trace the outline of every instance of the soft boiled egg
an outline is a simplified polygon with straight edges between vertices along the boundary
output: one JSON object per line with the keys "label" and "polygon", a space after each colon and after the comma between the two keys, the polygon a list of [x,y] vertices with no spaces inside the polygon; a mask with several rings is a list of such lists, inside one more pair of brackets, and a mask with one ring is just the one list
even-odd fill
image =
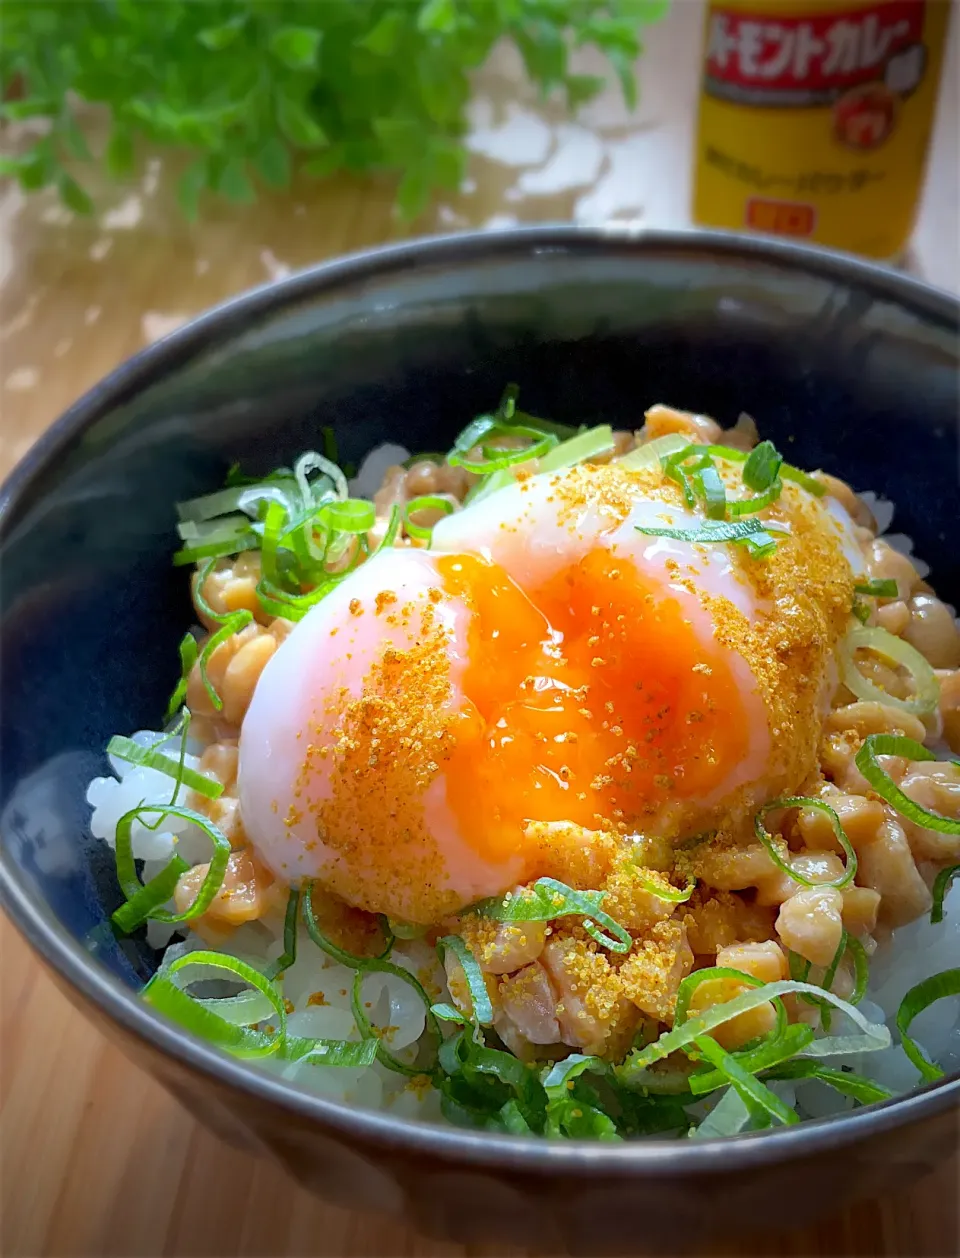
{"label": "soft boiled egg", "polygon": [[596,860],[652,834],[675,840],[742,823],[758,802],[797,788],[813,770],[831,654],[849,615],[853,578],[843,550],[845,528],[805,491],[791,485],[763,518],[780,523],[777,553],[754,560],[738,545],[695,543],[642,533],[641,528],[695,528],[701,522],[657,471],[610,467],[576,467],[517,482],[439,523],[430,548],[382,551],[350,575],[300,622],[265,667],[242,728],[238,785],[245,828],[263,861],[285,882],[314,877],[353,906],[414,923],[432,924],[465,905],[545,874],[581,882],[595,875]]}

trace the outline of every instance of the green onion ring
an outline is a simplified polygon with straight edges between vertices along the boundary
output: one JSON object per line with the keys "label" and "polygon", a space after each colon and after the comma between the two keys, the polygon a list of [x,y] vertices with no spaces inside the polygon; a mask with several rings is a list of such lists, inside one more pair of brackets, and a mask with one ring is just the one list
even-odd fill
{"label": "green onion ring", "polygon": [[[916,716],[929,716],[938,708],[940,696],[939,683],[930,664],[915,647],[878,626],[859,625],[850,629],[840,645],[839,658],[842,679],[848,688],[858,699],[877,702]],[[856,664],[853,653],[859,649],[865,649],[905,668],[911,675],[916,691],[909,699],[901,699],[888,693],[863,676]]]}
{"label": "green onion ring", "polygon": [[403,513],[403,520],[406,533],[415,539],[429,541],[433,531],[433,526],[426,526],[415,523],[410,517],[415,513],[425,509],[439,510],[445,515],[453,514],[455,510],[454,506],[449,500],[438,495],[426,494],[414,498],[405,505]]}
{"label": "green onion ring", "polygon": [[727,503],[726,513],[728,517],[734,519],[757,513],[769,506],[780,498],[782,491],[782,482],[778,479],[766,490],[754,496],[741,499],[732,500]]}
{"label": "green onion ring", "polygon": [[164,817],[172,816],[188,821],[202,829],[214,846],[207,873],[192,904],[180,914],[156,908],[149,913],[150,919],[168,923],[187,921],[199,916],[206,910],[221,887],[228,860],[232,850],[229,840],[210,819],[184,806],[142,803],[121,816],[116,829],[116,865],[119,884],[128,902],[133,900],[144,888],[137,875],[131,840],[133,820],[141,819],[144,814],[158,814],[158,820],[152,828],[159,826]]}
{"label": "green onion ring", "polygon": [[[286,1037],[286,1013],[283,999],[271,982],[251,966],[227,954],[208,951],[195,951],[177,958],[150,979],[142,993],[144,999],[158,1010],[196,1034],[240,1057],[261,1058],[277,1053]],[[191,965],[204,965],[225,970],[247,983],[266,998],[277,1015],[278,1029],[272,1033],[230,1023],[172,981],[172,975]]]}
{"label": "green onion ring", "polygon": [[[685,977],[678,986],[674,1019],[674,1027],[681,1026],[689,1019],[689,1005],[695,991],[704,982],[710,982],[719,980],[734,981],[751,988],[758,988],[764,986],[763,980],[731,967],[722,967],[714,966],[695,971]],[[777,1018],[777,1024],[768,1039],[773,1042],[782,1036],[788,1022],[786,1009],[781,1000],[772,1000]]]}
{"label": "green onion ring", "polygon": [[[912,761],[936,761],[937,757],[917,741],[901,735],[871,734],[864,741],[855,758],[856,766],[875,792],[883,798],[896,812],[926,829],[945,834],[960,834],[960,819],[952,819],[926,809],[909,798],[885,771],[878,761],[878,756],[887,755],[905,758]],[[960,766],[960,761],[952,758],[942,763]]]}
{"label": "green onion ring", "polygon": [[299,457],[294,466],[294,476],[305,507],[318,503],[318,499],[308,479],[310,471],[320,471],[331,483],[338,499],[347,499],[348,489],[346,479],[342,470],[334,461],[314,451],[308,451]]}
{"label": "green onion ring", "polygon": [[269,965],[265,973],[268,979],[273,980],[294,964],[297,956],[297,932],[299,916],[300,889],[291,886],[285,913],[283,936],[283,951],[279,957]]}
{"label": "green onion ring", "polygon": [[492,428],[500,430],[498,435],[490,428],[485,435],[519,436],[531,438],[532,445],[522,449],[508,449],[492,446],[483,446],[483,459],[468,459],[467,453],[456,446],[448,456],[448,463],[453,466],[459,466],[468,471],[486,474],[539,457],[558,445],[558,438],[552,434],[543,434],[536,429],[520,425],[496,425]]}
{"label": "green onion ring", "polygon": [[[821,800],[805,797],[784,797],[764,805],[756,814],[754,820],[755,833],[776,866],[795,881],[806,888],[820,887],[841,890],[851,885],[856,874],[858,866],[857,856],[834,809]],[[763,825],[763,818],[772,811],[793,808],[811,808],[827,817],[846,856],[845,873],[837,879],[815,883],[799,873],[781,857],[772,837]]]}
{"label": "green onion ring", "polygon": [[207,675],[207,667],[212,656],[218,647],[253,622],[253,614],[248,610],[239,610],[221,619],[221,628],[208,638],[199,655],[199,667],[201,679],[212,704],[216,711],[222,711],[223,701]]}
{"label": "green onion ring", "polygon": [[930,1082],[944,1077],[944,1071],[929,1060],[916,1042],[909,1036],[908,1031],[914,1019],[924,1010],[938,1000],[946,997],[960,995],[960,968],[953,968],[932,975],[910,989],[904,996],[896,1016],[896,1023],[901,1039],[901,1044],[906,1055],[917,1068],[925,1081]]}
{"label": "green onion ring", "polygon": [[937,924],[943,921],[944,913],[944,902],[950,883],[960,872],[960,863],[941,869],[934,882],[932,890],[932,897],[933,901],[930,918],[931,924]]}
{"label": "green onion ring", "polygon": [[341,501],[328,502],[320,510],[321,517],[330,524],[333,529],[350,534],[366,533],[374,525],[376,517],[374,504],[368,500],[348,498]]}
{"label": "green onion ring", "polygon": [[[377,1038],[377,1059],[387,1068],[410,1077],[433,1074],[437,1064],[436,1054],[443,1038],[428,995],[419,980],[409,971],[388,961],[377,959],[368,959],[355,971],[351,996],[352,1011],[363,1039]],[[411,986],[424,1003],[426,1028],[433,1041],[435,1057],[431,1064],[416,1066],[407,1064],[390,1052],[384,1045],[363,1008],[362,993],[363,979],[375,972],[387,973],[399,978]]]}
{"label": "green onion ring", "polygon": [[479,1025],[491,1025],[493,1021],[493,1010],[483,973],[474,955],[461,937],[453,935],[438,938],[436,948],[441,964],[448,950],[452,952],[462,968],[473,1006],[473,1019]]}
{"label": "green onion ring", "polygon": [[373,957],[365,957],[352,954],[339,947],[322,932],[316,919],[312,901],[313,880],[306,880],[301,889],[301,903],[302,917],[310,938],[319,948],[333,959],[352,969],[364,968],[376,963],[385,962],[393,948],[395,940],[385,917],[379,919],[386,938],[384,949]]}

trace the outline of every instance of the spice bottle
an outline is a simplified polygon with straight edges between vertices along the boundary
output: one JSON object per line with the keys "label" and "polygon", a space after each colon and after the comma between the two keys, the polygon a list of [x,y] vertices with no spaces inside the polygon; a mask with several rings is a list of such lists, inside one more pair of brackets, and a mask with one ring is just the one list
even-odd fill
{"label": "spice bottle", "polygon": [[898,258],[909,239],[923,185],[951,7],[947,0],[712,0],[707,9],[695,176],[694,219],[702,225],[777,234],[887,260]]}

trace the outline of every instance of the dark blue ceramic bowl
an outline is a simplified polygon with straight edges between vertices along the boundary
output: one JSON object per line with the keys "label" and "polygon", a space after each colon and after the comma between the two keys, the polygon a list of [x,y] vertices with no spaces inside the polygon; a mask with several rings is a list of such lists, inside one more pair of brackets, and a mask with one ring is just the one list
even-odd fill
{"label": "dark blue ceramic bowl", "polygon": [[217,486],[230,462],[262,472],[316,444],[320,425],[333,425],[344,458],[354,461],[387,437],[416,450],[443,448],[468,417],[490,406],[507,380],[519,381],[525,406],[559,420],[636,427],[646,405],[659,399],[731,422],[745,409],[797,464],[822,467],[897,501],[898,524],[932,566],[938,592],[958,604],[958,301],[895,273],[836,255],[708,233],[624,235],[566,227],[413,242],[326,264],[222,305],[124,365],[73,407],[33,449],[0,493],[0,819],[3,905],[69,995],[183,1101],[226,1137],[279,1156],[297,1178],[341,1205],[409,1213],[422,1227],[469,1241],[485,1238],[582,1250],[674,1246],[747,1226],[781,1226],[783,1201],[802,1198],[806,1220],[856,1194],[877,1193],[933,1166],[956,1146],[960,1076],[844,1117],[722,1142],[650,1142],[617,1146],[521,1140],[415,1124],[321,1100],[215,1051],[157,1016],[136,997],[155,960],[143,943],[116,943],[103,924],[119,900],[110,858],[88,833],[84,784],[105,768],[102,747],[111,733],[156,725],[177,672],[177,642],[191,618],[184,575],[170,567],[174,502]]}

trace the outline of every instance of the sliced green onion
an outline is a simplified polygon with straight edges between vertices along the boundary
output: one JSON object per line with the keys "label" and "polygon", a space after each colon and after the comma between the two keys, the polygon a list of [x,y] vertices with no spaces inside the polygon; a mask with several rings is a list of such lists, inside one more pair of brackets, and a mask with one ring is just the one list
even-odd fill
{"label": "sliced green onion", "polygon": [[871,579],[854,585],[855,592],[864,595],[883,598],[897,598],[899,593],[897,580],[891,579]]}
{"label": "sliced green onion", "polygon": [[308,451],[299,457],[294,466],[294,476],[305,506],[324,501],[326,495],[316,496],[315,487],[309,483],[309,472],[318,471],[331,482],[336,497],[340,499],[348,499],[348,488],[346,478],[342,470],[334,461],[314,451]]}
{"label": "sliced green onion", "polygon": [[849,1004],[858,1005],[865,996],[869,981],[869,962],[866,951],[861,941],[855,936],[847,934],[847,949],[853,958],[854,968],[854,989],[849,998]]}
{"label": "sliced green onion", "polygon": [[[777,867],[795,881],[806,888],[821,887],[841,890],[851,885],[858,868],[857,856],[846,834],[835,810],[821,800],[805,797],[784,797],[764,805],[755,815],[754,826],[756,835]],[[809,808],[824,814],[831,823],[834,833],[846,856],[845,874],[834,880],[818,882],[808,879],[793,868],[781,855],[772,837],[763,824],[764,817],[772,811],[793,808]]]}
{"label": "sliced green onion", "polygon": [[680,451],[687,449],[690,444],[685,437],[678,433],[671,433],[646,442],[620,457],[616,462],[616,466],[633,471],[640,471],[651,467],[660,466],[667,457]]}
{"label": "sliced green onion", "polygon": [[[255,1058],[273,1055],[279,1050],[286,1034],[286,1013],[283,999],[270,981],[251,966],[230,955],[211,951],[195,951],[179,957],[153,976],[143,989],[143,997],[158,1010],[179,1023],[193,1033],[240,1057]],[[250,1029],[227,1021],[172,981],[174,974],[190,965],[203,965],[224,970],[251,986],[268,1000],[278,1022],[278,1030],[272,1033]]]}
{"label": "sliced green onion", "polygon": [[764,509],[780,498],[782,491],[782,481],[777,480],[765,491],[754,496],[727,502],[726,516],[734,519],[754,514]]}
{"label": "sliced green onion", "polygon": [[754,557],[764,557],[776,549],[776,541],[769,530],[780,531],[776,526],[762,523],[753,519],[730,521],[706,521],[695,528],[679,528],[635,526],[641,534],[663,537],[700,544],[724,543],[729,542],[747,545]]}
{"label": "sliced green onion", "polygon": [[757,1106],[782,1125],[792,1125],[800,1121],[798,1115],[768,1088],[750,1073],[710,1035],[699,1035],[694,1042],[701,1054],[722,1074],[727,1078],[731,1086],[735,1088],[748,1107]]}
{"label": "sliced green onion", "polygon": [[377,1043],[375,1039],[369,1039],[358,1042],[297,1037],[286,1037],[277,1054],[280,1059],[301,1064],[341,1068],[362,1068],[372,1065],[377,1057]]}
{"label": "sliced green onion", "polygon": [[183,785],[212,800],[219,798],[224,789],[221,783],[193,769],[181,765],[155,748],[167,740],[166,736],[159,739],[154,746],[144,748],[133,740],[122,736],[114,736],[106,747],[107,754],[137,766],[155,770],[177,780]]}
{"label": "sliced green onion", "polygon": [[705,511],[708,519],[719,520],[725,519],[727,512],[726,488],[715,465],[710,461],[696,471],[695,475],[705,507]]}
{"label": "sliced green onion", "polygon": [[500,1119],[504,1129],[508,1134],[517,1135],[532,1135],[536,1134],[523,1115],[516,1100],[512,1099],[505,1103],[499,1112]]}
{"label": "sliced green onion", "polygon": [[540,459],[537,471],[541,473],[554,472],[611,454],[616,449],[612,430],[609,425],[600,425],[582,432],[555,446]]}
{"label": "sliced green onion", "polygon": [[828,1085],[841,1094],[852,1097],[863,1105],[892,1099],[896,1094],[874,1081],[850,1071],[828,1069],[812,1061],[801,1059],[782,1063],[763,1077],[768,1080],[816,1080]]}
{"label": "sliced green onion", "polygon": [[280,544],[289,516],[288,510],[278,501],[268,501],[263,518],[263,528],[261,552],[261,566],[264,579],[273,583],[280,583],[279,567],[278,569]]}
{"label": "sliced green onion", "polygon": [[250,531],[243,533],[237,533],[213,539],[208,539],[201,543],[189,545],[175,552],[172,558],[173,565],[178,567],[191,565],[209,558],[224,557],[259,548],[261,539],[255,532]]}
{"label": "sliced green onion", "polygon": [[375,971],[390,974],[411,986],[424,1003],[426,1027],[432,1039],[435,1053],[442,1040],[442,1035],[429,998],[423,986],[411,972],[388,961],[376,959],[365,959],[354,975],[351,998],[352,1008],[357,1026],[364,1039],[377,1039],[377,1059],[390,1070],[412,1077],[430,1073],[435,1069],[436,1061],[427,1066],[414,1066],[403,1061],[388,1050],[367,1015],[362,1001],[362,986],[364,978]]}
{"label": "sliced green onion", "polygon": [[297,937],[299,914],[300,892],[298,888],[291,887],[285,912],[283,936],[284,952],[266,969],[266,977],[272,980],[276,978],[295,963],[297,955]]}
{"label": "sliced green onion", "polygon": [[156,875],[128,898],[111,916],[111,921],[116,928],[127,934],[131,933],[146,921],[155,916],[157,910],[171,899],[181,876],[191,868],[188,862],[175,854],[166,866]]}
{"label": "sliced green onion", "polygon": [[[620,1081],[629,1086],[634,1075],[641,1069],[694,1042],[698,1035],[708,1034],[723,1022],[787,994],[808,994],[822,997],[841,1010],[861,1029],[863,1035],[854,1040],[848,1036],[848,1051],[872,1051],[888,1047],[891,1040],[887,1028],[871,1023],[854,1007],[834,994],[805,983],[789,980],[779,980],[741,994],[730,1001],[714,1006],[690,1018],[642,1049],[633,1050],[615,1072]],[[823,1042],[815,1041],[805,1052],[813,1056],[812,1050]]]}
{"label": "sliced green onion", "polygon": [[750,1122],[751,1112],[735,1088],[729,1085],[716,1105],[702,1122],[688,1134],[696,1139],[721,1138],[737,1134]]}
{"label": "sliced green onion", "polygon": [[938,874],[932,888],[932,897],[933,901],[930,918],[931,924],[939,924],[944,918],[944,902],[950,884],[960,871],[960,863],[942,869]]}
{"label": "sliced green onion", "polygon": [[179,521],[197,523],[216,519],[238,510],[240,498],[247,486],[236,485],[196,498],[176,503],[176,509]]}
{"label": "sliced green onion", "polygon": [[[742,1050],[734,1054],[741,1067],[753,1075],[794,1058],[814,1041],[815,1034],[813,1029],[804,1023],[790,1023],[785,1026],[782,1034],[768,1041],[764,1041],[754,1047]],[[726,1075],[718,1069],[693,1073],[689,1078],[689,1089],[694,1096],[703,1095],[726,1085],[729,1081]]]}
{"label": "sliced green onion", "polygon": [[502,1130],[499,1117],[504,1105],[514,1099],[524,1121],[532,1131],[543,1131],[546,1109],[546,1095],[535,1071],[511,1054],[487,1047],[478,1039],[474,1030],[462,1030],[440,1045],[438,1061],[442,1072],[436,1081],[443,1098],[442,1110],[447,1118]]}
{"label": "sliced green onion", "polygon": [[223,701],[207,675],[207,668],[211,657],[217,648],[253,621],[253,614],[248,610],[239,610],[221,619],[221,627],[207,639],[199,655],[199,668],[202,681],[209,698],[216,711],[222,711]]}
{"label": "sliced green onion", "polygon": [[[731,967],[713,966],[694,971],[682,980],[677,991],[674,1020],[674,1026],[679,1026],[687,1021],[690,1002],[696,989],[703,983],[719,980],[732,980],[752,988],[758,988],[764,985],[763,980]],[[775,1034],[781,1034],[787,1024],[786,1010],[781,1001],[773,1001],[779,1023]]]}
{"label": "sliced green onion", "polygon": [[453,466],[459,466],[468,471],[484,474],[493,472],[540,457],[559,444],[557,437],[552,434],[541,434],[538,430],[521,425],[494,425],[484,436],[505,435],[527,437],[532,442],[528,447],[516,449],[486,445],[482,446],[482,458],[468,457],[466,453],[455,447],[448,456],[448,462]]}
{"label": "sliced green onion", "polygon": [[778,479],[783,459],[771,441],[766,440],[759,443],[750,453],[745,462],[742,473],[743,481],[748,488],[761,493],[770,489]]}
{"label": "sliced green onion", "polygon": [[410,940],[423,938],[428,933],[429,927],[406,922],[391,918],[387,918],[389,929],[398,940]]}
{"label": "sliced green onion", "polygon": [[911,988],[904,996],[896,1016],[896,1023],[904,1052],[919,1071],[923,1079],[929,1082],[944,1077],[944,1070],[930,1061],[919,1045],[909,1036],[908,1031],[914,1019],[930,1005],[943,998],[960,995],[960,968],[952,968],[933,975]]}
{"label": "sliced green onion", "polygon": [[[165,817],[174,817],[188,821],[200,828],[212,842],[213,851],[206,875],[192,904],[180,914],[154,907],[145,915],[151,919],[169,923],[186,921],[197,917],[207,909],[222,885],[224,874],[232,848],[226,836],[210,819],[186,807],[175,805],[141,803],[121,817],[116,827],[116,864],[118,881],[128,902],[133,902],[144,888],[138,877],[132,850],[132,823],[148,814],[157,814],[157,821],[152,828],[156,828]],[[168,866],[147,885],[154,885],[161,876],[167,872]],[[123,920],[128,921],[132,914],[127,914]],[[175,856],[172,861],[181,859]]]}
{"label": "sliced green onion", "polygon": [[851,609],[852,615],[863,625],[867,625],[870,617],[870,608],[860,600],[854,599]]}
{"label": "sliced green onion", "polygon": [[[547,921],[566,916],[582,916],[584,929],[598,943],[617,953],[628,952],[633,942],[629,932],[599,908],[606,892],[594,891],[579,892],[553,878],[542,878],[516,894],[509,894],[501,899],[490,899],[473,906],[473,911],[497,921],[507,922],[524,921]],[[600,927],[611,933],[605,935]]]}
{"label": "sliced green onion", "polygon": [[[824,497],[828,491],[825,486],[807,473],[789,463],[782,463],[779,469],[779,475],[781,479],[790,481],[803,487],[806,491],[819,498]],[[746,452],[724,445],[713,444],[706,446],[694,446],[693,449],[702,449],[714,456],[726,459],[733,462],[746,463],[749,457]]]}
{"label": "sliced green onion", "polygon": [[210,521],[182,521],[177,526],[177,530],[182,540],[188,543],[199,543],[221,540],[228,540],[236,535],[251,531],[251,523],[249,517],[240,513],[226,516]]}
{"label": "sliced green onion", "polygon": [[690,899],[696,884],[693,880],[683,889],[672,887],[666,877],[662,879],[651,877],[647,870],[638,869],[635,874],[635,878],[643,890],[666,902],[675,903],[683,903]]}
{"label": "sliced green onion", "polygon": [[447,1003],[439,1003],[430,1006],[431,1011],[436,1018],[441,1021],[449,1022],[463,1026],[468,1026],[471,1022],[462,1012],[452,1005]]}
{"label": "sliced green onion", "polygon": [[587,1071],[610,1076],[610,1066],[600,1057],[573,1054],[544,1071],[541,1080],[547,1099],[545,1134],[549,1137],[586,1137],[608,1141],[621,1139],[616,1124],[608,1114],[596,1105],[590,1104],[570,1095],[576,1080]]}
{"label": "sliced green onion", "polygon": [[329,502],[321,508],[321,517],[336,530],[351,534],[365,533],[373,527],[376,518],[374,504],[366,500],[349,498],[342,501]]}
{"label": "sliced green onion", "polygon": [[[915,647],[878,626],[854,626],[847,634],[840,646],[839,659],[842,678],[845,684],[858,699],[880,703],[917,716],[929,716],[938,708],[940,696],[939,683],[930,664]],[[914,686],[914,695],[907,699],[901,699],[885,691],[863,676],[856,664],[853,653],[859,649],[869,650],[886,660],[903,667],[911,674]]]}
{"label": "sliced green onion", "polygon": [[452,952],[462,968],[473,1006],[473,1019],[480,1025],[491,1025],[493,1021],[493,1010],[483,973],[475,957],[462,938],[458,936],[450,935],[438,939],[436,947],[439,958],[442,964],[447,951]]}
{"label": "sliced green onion", "polygon": [[168,721],[175,712],[179,710],[186,696],[190,676],[198,658],[198,649],[197,642],[192,634],[186,633],[179,643],[179,651],[181,666],[181,677],[169,700],[165,716]]}
{"label": "sliced green onion", "polygon": [[[960,834],[960,819],[952,819],[926,809],[908,797],[879,764],[878,756],[885,755],[902,757],[912,761],[936,761],[937,757],[917,741],[901,735],[871,734],[864,741],[855,758],[856,767],[874,790],[901,815],[926,829],[947,834]],[[960,761],[952,759],[945,764],[960,765]]]}
{"label": "sliced green onion", "polygon": [[398,536],[402,520],[401,512],[398,506],[394,505],[391,510],[387,528],[378,548],[378,552],[382,550],[391,548],[395,543]]}
{"label": "sliced green onion", "polygon": [[393,948],[394,938],[384,918],[380,920],[385,933],[386,941],[383,951],[373,957],[365,957],[352,954],[341,948],[325,935],[317,922],[312,902],[313,882],[308,879],[301,888],[301,901],[302,917],[310,938],[319,948],[333,959],[352,969],[363,968],[386,960]]}
{"label": "sliced green onion", "polygon": [[405,505],[403,515],[405,531],[410,537],[430,542],[434,525],[426,526],[418,524],[411,519],[412,515],[422,510],[440,510],[445,516],[453,513],[455,509],[453,503],[448,500],[437,495],[419,495]]}

